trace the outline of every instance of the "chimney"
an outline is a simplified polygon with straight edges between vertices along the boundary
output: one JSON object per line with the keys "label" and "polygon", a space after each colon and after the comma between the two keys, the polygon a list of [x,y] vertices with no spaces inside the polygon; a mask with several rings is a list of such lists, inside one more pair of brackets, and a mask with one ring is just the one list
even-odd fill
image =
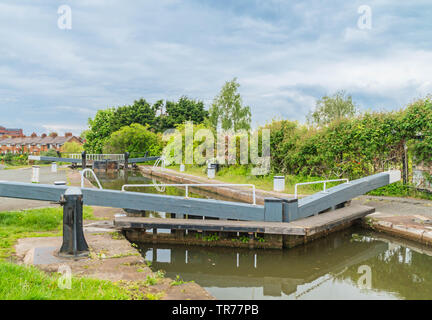
{"label": "chimney", "polygon": [[65,137],[72,137],[72,133],[70,132],[66,132],[65,135]]}

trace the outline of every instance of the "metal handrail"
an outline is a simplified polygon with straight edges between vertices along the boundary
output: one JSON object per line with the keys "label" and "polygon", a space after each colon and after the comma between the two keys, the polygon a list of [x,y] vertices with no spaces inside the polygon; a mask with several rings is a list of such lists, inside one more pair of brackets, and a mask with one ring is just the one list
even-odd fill
{"label": "metal handrail", "polygon": [[161,165],[161,170],[163,171],[165,167],[165,161],[164,157],[161,157],[157,159],[153,166],[153,168],[157,168],[160,163]]}
{"label": "metal handrail", "polygon": [[347,178],[343,179],[338,179],[330,180],[316,181],[299,183],[295,184],[295,190],[294,197],[296,200],[298,196],[297,191],[297,187],[300,185],[306,185],[323,183],[323,191],[321,192],[327,192],[326,190],[326,186],[328,182],[335,182],[342,181],[346,181],[346,183],[349,183],[349,179],[345,179]]}
{"label": "metal handrail", "polygon": [[[100,161],[107,160],[120,161],[124,161],[125,159],[125,155],[123,154],[86,154],[86,160],[91,161]],[[69,157],[73,159],[82,159],[82,154],[72,153],[73,154],[68,154]]]}
{"label": "metal handrail", "polygon": [[103,188],[100,183],[98,178],[97,177],[95,173],[92,169],[87,168],[81,171],[80,170],[81,178],[81,188],[84,188],[84,173],[87,172],[91,172],[97,183],[99,187],[99,189],[103,189]]}
{"label": "metal handrail", "polygon": [[162,185],[160,186],[157,182],[156,178],[154,176],[152,179],[153,185],[157,191],[161,192],[165,192],[166,189],[164,185]]}
{"label": "metal handrail", "polygon": [[[185,197],[189,199],[189,187],[205,187],[220,186],[224,187],[229,186],[245,186],[252,187],[253,197],[253,205],[256,205],[256,189],[255,185],[251,184],[201,184],[196,183],[192,184],[157,184],[158,187],[185,187]],[[129,187],[155,187],[155,185],[153,184],[126,184],[122,186],[122,191],[126,191],[125,189]]]}

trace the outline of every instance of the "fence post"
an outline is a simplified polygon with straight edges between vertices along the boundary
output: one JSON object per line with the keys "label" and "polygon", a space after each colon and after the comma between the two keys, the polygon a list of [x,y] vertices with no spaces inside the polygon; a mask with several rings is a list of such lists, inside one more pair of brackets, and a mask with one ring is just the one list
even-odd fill
{"label": "fence post", "polygon": [[86,169],[86,151],[83,151],[82,154],[82,168],[83,170]]}
{"label": "fence post", "polygon": [[89,248],[84,237],[83,226],[83,198],[81,188],[72,187],[67,189],[60,202],[63,207],[63,243],[59,252],[59,256],[66,257],[78,257],[87,256],[89,252]]}
{"label": "fence post", "polygon": [[128,168],[128,164],[129,154],[130,156],[129,152],[125,152],[124,157],[124,169],[127,170]]}

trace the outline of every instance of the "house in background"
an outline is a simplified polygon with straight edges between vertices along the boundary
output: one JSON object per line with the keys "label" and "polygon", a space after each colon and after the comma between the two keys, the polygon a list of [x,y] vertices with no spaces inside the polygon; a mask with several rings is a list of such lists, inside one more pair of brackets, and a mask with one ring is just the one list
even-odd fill
{"label": "house in background", "polygon": [[0,126],[0,137],[8,136],[11,137],[22,137],[24,136],[23,131],[22,129],[13,129],[7,128]]}
{"label": "house in background", "polygon": [[49,135],[43,134],[39,137],[35,132],[30,136],[8,137],[3,136],[3,137],[0,136],[0,154],[12,153],[17,154],[21,153],[25,153],[37,155],[41,152],[47,151],[52,149],[56,151],[60,151],[61,147],[67,142],[74,142],[82,145],[84,141],[79,137],[73,136],[73,133],[67,133],[63,136],[58,136],[55,132]]}

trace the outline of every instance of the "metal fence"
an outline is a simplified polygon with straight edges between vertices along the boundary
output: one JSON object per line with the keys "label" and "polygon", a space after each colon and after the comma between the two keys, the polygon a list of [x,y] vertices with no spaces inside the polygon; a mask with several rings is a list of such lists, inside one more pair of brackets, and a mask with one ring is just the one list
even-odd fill
{"label": "metal fence", "polygon": [[[125,159],[125,154],[86,154],[86,161],[102,161],[106,160],[119,161],[124,161]],[[82,156],[79,152],[78,154],[74,153],[69,153],[71,154],[64,153],[63,155],[68,158],[75,159],[82,159]]]}

